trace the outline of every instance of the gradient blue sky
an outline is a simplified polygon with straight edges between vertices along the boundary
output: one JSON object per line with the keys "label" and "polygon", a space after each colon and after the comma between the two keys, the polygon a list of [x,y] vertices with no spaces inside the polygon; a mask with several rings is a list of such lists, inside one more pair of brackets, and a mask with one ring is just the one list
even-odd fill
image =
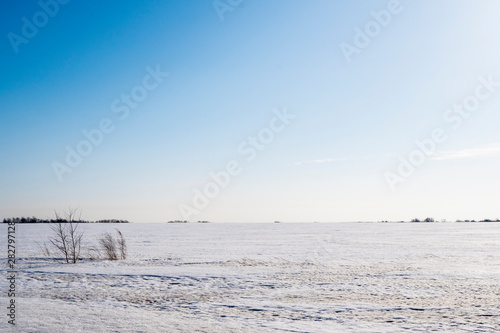
{"label": "gradient blue sky", "polygon": [[[390,1],[247,0],[220,19],[211,1],[72,1],[59,7],[59,12],[15,53],[7,34],[21,34],[23,16],[31,20],[41,9],[36,1],[3,1],[1,10],[0,135],[2,142],[0,149],[0,218],[15,216],[53,217],[53,210],[81,206],[84,219],[118,218],[138,222],[159,222],[182,218],[178,205],[191,203],[194,188],[201,188],[210,180],[209,173],[222,170],[229,160],[241,161],[242,172],[193,219],[220,222],[404,220],[431,215],[438,219],[500,218],[498,203],[500,148],[500,89],[494,93],[455,131],[442,118],[447,108],[473,94],[479,77],[491,75],[500,82],[499,2],[494,0],[468,1],[401,1],[402,10],[349,64],[341,53],[340,43],[353,43],[356,28],[371,22],[370,12],[385,9]],[[415,148],[414,141],[430,137],[433,128],[445,128],[449,138],[414,174],[392,192],[383,175],[397,170],[400,156],[408,156]],[[112,119],[116,129],[60,183],[51,166],[54,161],[64,162],[67,146],[75,147],[84,137],[81,130],[97,128],[102,118]],[[123,121],[111,109],[111,102],[142,82],[147,66],[158,66],[170,75]],[[274,110],[285,108],[297,117],[249,164],[236,151],[241,142],[268,126]]]}

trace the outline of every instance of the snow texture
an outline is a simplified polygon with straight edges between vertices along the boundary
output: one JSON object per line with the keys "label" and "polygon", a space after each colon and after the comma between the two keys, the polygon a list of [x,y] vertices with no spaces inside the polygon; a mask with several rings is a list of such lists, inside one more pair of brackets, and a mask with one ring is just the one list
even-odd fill
{"label": "snow texture", "polygon": [[[47,225],[17,225],[17,326],[7,324],[7,278],[0,279],[0,304],[3,311],[0,332],[331,332],[500,332],[500,223],[422,223],[240,224],[90,224],[82,225],[88,244],[96,244],[102,233],[119,228],[128,242],[129,256],[126,260],[114,261],[84,259],[75,264],[65,264],[53,254],[53,258],[43,257],[36,243],[47,239],[50,231]],[[7,226],[3,225],[0,240],[2,277],[7,275],[6,244]]]}

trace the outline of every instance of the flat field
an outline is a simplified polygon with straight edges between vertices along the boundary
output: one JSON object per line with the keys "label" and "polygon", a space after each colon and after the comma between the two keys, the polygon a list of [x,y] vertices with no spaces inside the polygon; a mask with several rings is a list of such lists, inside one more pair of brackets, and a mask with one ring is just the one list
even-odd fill
{"label": "flat field", "polygon": [[[16,225],[16,327],[9,326],[7,314],[9,281],[5,278],[0,279],[1,332],[323,332],[496,332],[500,331],[500,223],[407,223],[187,224],[135,224],[81,224],[88,245],[97,244],[97,239],[105,232],[120,228],[127,241],[130,256],[125,260],[114,261],[85,259],[75,264],[63,264],[58,255],[43,256],[37,244],[47,240],[50,233],[48,225]],[[7,276],[7,225],[1,225],[0,252],[2,277]]]}

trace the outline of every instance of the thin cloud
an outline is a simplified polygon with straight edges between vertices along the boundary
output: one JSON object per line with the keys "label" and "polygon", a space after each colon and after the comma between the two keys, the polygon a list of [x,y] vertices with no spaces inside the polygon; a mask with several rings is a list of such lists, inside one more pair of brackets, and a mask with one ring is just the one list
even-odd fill
{"label": "thin cloud", "polygon": [[478,148],[471,148],[454,151],[446,151],[437,153],[437,155],[431,159],[435,160],[451,160],[458,159],[473,158],[489,156],[500,154],[500,144],[496,144],[488,147]]}

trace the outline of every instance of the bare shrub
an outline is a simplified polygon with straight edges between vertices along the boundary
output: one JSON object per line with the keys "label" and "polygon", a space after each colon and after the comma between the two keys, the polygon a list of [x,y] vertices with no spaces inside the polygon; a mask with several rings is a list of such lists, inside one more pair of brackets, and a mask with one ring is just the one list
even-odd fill
{"label": "bare shrub", "polygon": [[104,252],[104,253],[108,260],[116,260],[118,259],[117,248],[117,244],[115,240],[109,232],[108,232],[103,235],[103,236],[99,241],[100,244]]}
{"label": "bare shrub", "polygon": [[88,255],[91,260],[99,260],[103,257],[102,256],[101,252],[98,246],[93,245],[88,248]]}
{"label": "bare shrub", "polygon": [[[79,230],[79,226],[75,218],[79,208],[73,209],[69,208],[67,212],[63,212],[63,216],[59,215],[55,210],[56,220],[51,226],[52,234],[49,238],[49,241],[56,250],[64,256],[66,263],[70,262],[75,263],[79,258],[81,250],[84,233]],[[80,220],[81,212],[78,221]]]}
{"label": "bare shrub", "polygon": [[127,255],[127,247],[126,242],[123,235],[120,230],[116,229],[118,236],[117,241],[120,253],[120,258],[122,259],[126,259]]}
{"label": "bare shrub", "polygon": [[99,239],[99,243],[106,259],[111,260],[126,259],[127,255],[127,247],[125,239],[123,235],[120,230],[116,229],[117,235],[116,240],[112,234],[108,232],[104,233],[102,237]]}
{"label": "bare shrub", "polygon": [[69,263],[69,257],[68,244],[67,236],[66,225],[61,222],[57,222],[55,225],[51,225],[52,235],[49,239],[49,241],[56,250],[63,255],[67,263]]}

